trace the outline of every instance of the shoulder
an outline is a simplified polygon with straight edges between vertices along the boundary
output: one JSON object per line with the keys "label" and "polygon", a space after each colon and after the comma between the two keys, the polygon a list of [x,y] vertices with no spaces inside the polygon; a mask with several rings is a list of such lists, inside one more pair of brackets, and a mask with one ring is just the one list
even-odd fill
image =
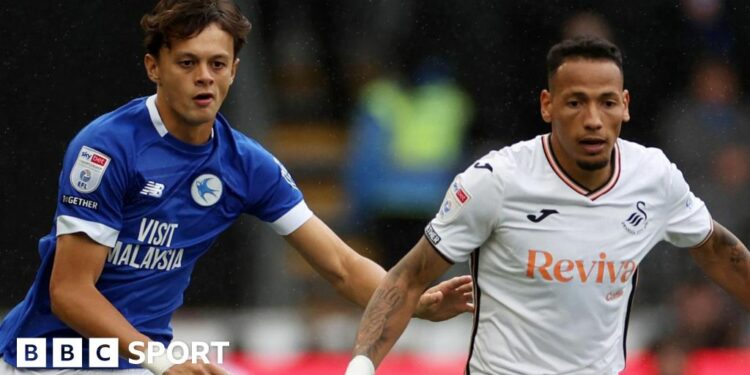
{"label": "shoulder", "polygon": [[490,152],[474,162],[465,172],[474,175],[481,175],[484,179],[493,180],[501,184],[505,181],[512,179],[515,174],[527,169],[531,169],[542,150],[541,138],[538,137],[533,139],[516,143]]}
{"label": "shoulder", "polygon": [[79,152],[85,147],[92,149],[104,154],[110,158],[121,158],[135,151],[138,144],[144,144],[147,139],[156,135],[145,103],[146,97],[135,99],[120,107],[95,119],[80,130],[70,143],[68,152]]}
{"label": "shoulder", "polygon": [[230,126],[228,122],[222,115],[217,118],[215,131],[219,132],[222,139],[222,152],[231,156],[231,157],[238,158],[245,163],[254,164],[270,162],[275,162],[275,158],[259,141]]}
{"label": "shoulder", "polygon": [[466,170],[459,175],[451,186],[451,190],[455,193],[461,188],[470,196],[478,195],[488,199],[501,200],[508,185],[515,183],[518,174],[527,172],[534,163],[534,158],[538,157],[537,152],[541,152],[541,140],[537,138],[531,140],[519,142],[499,149],[491,151],[468,166]]}
{"label": "shoulder", "polygon": [[629,171],[643,176],[652,175],[660,175],[665,173],[675,167],[660,148],[652,147],[648,147],[635,142],[629,141],[622,139],[618,139],[618,145],[620,148],[620,152],[623,171]]}

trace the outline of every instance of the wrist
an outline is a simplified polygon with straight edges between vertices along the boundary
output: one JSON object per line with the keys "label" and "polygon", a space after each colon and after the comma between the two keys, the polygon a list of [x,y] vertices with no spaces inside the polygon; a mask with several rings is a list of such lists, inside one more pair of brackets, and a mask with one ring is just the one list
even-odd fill
{"label": "wrist", "polygon": [[367,357],[363,355],[356,355],[350,362],[347,368],[345,375],[375,375],[375,369],[374,365],[371,360]]}
{"label": "wrist", "polygon": [[143,363],[142,367],[149,370],[156,375],[163,375],[167,370],[173,366],[166,352],[159,355],[153,356],[151,362],[147,361]]}

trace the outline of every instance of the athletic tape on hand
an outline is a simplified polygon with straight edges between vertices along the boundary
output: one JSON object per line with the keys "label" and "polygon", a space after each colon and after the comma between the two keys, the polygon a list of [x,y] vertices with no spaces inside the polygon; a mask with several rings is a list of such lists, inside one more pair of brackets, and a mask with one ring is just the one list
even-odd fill
{"label": "athletic tape on hand", "polygon": [[375,369],[374,365],[370,359],[365,356],[361,355],[356,355],[350,362],[347,368],[345,375],[375,375]]}

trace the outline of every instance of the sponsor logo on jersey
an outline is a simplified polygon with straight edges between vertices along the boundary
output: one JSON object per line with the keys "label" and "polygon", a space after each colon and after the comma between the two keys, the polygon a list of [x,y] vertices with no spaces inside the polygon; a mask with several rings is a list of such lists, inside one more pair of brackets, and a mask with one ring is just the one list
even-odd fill
{"label": "sponsor logo on jersey", "polygon": [[425,229],[425,233],[426,237],[433,245],[437,245],[441,240],[441,238],[437,233],[431,223],[430,222]]}
{"label": "sponsor logo on jersey", "polygon": [[165,187],[165,185],[163,184],[152,181],[148,181],[146,185],[140,192],[141,195],[151,196],[153,197],[160,198]]}
{"label": "sponsor logo on jersey", "polygon": [[635,235],[640,233],[644,231],[648,224],[648,216],[645,210],[646,204],[642,201],[638,201],[635,205],[635,211],[630,214],[622,223],[623,228],[628,232]]}
{"label": "sponsor logo on jersey", "polygon": [[483,163],[477,162],[474,164],[474,168],[481,169],[485,169],[491,172],[493,172],[493,168],[491,164],[489,163]]}
{"label": "sponsor logo on jersey", "polygon": [[472,198],[466,190],[465,190],[460,182],[457,178],[451,185],[451,189],[454,195],[460,204],[463,205]]}
{"label": "sponsor logo on jersey", "polygon": [[171,248],[175,233],[179,226],[179,223],[170,223],[144,217],[141,221],[138,236],[139,243],[124,243],[118,240],[114,247],[110,249],[107,258],[108,263],[119,266],[124,265],[138,269],[144,269],[168,271],[181,267],[184,253],[184,248]]}
{"label": "sponsor logo on jersey", "polygon": [[71,170],[69,178],[72,187],[76,190],[82,193],[91,193],[97,189],[107,168],[111,161],[110,157],[94,149],[83,145]]}
{"label": "sponsor logo on jersey", "polygon": [[556,259],[551,251],[528,249],[526,276],[532,279],[540,279],[562,283],[575,282],[579,283],[614,284],[625,284],[630,280],[636,269],[637,265],[634,260],[609,260],[606,252],[600,252],[597,259]]}
{"label": "sponsor logo on jersey", "polygon": [[97,201],[85,199],[80,197],[73,196],[67,195],[63,195],[61,198],[61,202],[65,204],[82,207],[94,210],[98,210],[99,203]]}
{"label": "sponsor logo on jersey", "polygon": [[557,210],[553,209],[542,209],[540,215],[534,216],[536,215],[531,214],[527,215],[527,219],[535,223],[541,222],[543,220],[550,215],[559,213]]}
{"label": "sponsor logo on jersey", "polygon": [[204,174],[197,177],[193,182],[191,186],[191,195],[195,202],[200,205],[206,207],[211,206],[218,202],[222,195],[223,189],[223,185],[220,179],[216,176],[212,174]]}
{"label": "sponsor logo on jersey", "polygon": [[298,190],[298,188],[290,173],[288,171],[280,161],[274,157],[274,160],[278,165],[280,169],[280,172],[285,181],[293,188]]}

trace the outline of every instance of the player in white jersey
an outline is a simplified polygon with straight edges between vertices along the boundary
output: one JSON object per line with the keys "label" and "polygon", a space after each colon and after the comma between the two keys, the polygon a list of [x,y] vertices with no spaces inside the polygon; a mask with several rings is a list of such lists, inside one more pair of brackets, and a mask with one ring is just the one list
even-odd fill
{"label": "player in white jersey", "polygon": [[369,303],[361,323],[348,375],[371,374],[404,330],[420,291],[453,263],[470,260],[475,279],[475,319],[466,374],[617,374],[624,368],[627,324],[639,263],[657,242],[664,240],[687,249],[708,276],[750,309],[750,253],[734,235],[712,220],[704,203],[692,194],[678,169],[658,149],[645,147],[619,138],[622,123],[629,120],[630,93],[623,89],[622,59],[616,46],[599,39],[567,40],[553,47],[548,54],[548,89],[540,93],[542,118],[551,125],[551,133],[495,151],[475,163],[454,179],[435,218],[427,225],[424,237],[389,273]]}

